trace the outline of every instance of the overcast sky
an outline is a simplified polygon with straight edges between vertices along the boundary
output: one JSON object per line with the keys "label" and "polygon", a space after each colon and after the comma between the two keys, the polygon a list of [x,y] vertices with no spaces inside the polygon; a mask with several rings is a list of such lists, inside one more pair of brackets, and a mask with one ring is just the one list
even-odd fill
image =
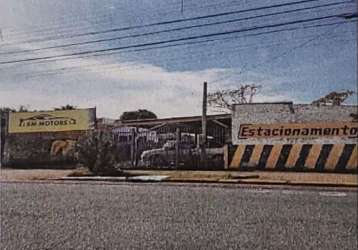
{"label": "overcast sky", "polygon": [[[332,0],[313,0],[295,4],[298,0],[184,0],[183,10],[180,0],[61,0],[0,0],[0,106],[17,107],[24,104],[31,109],[49,109],[68,104],[83,108],[96,106],[99,117],[118,118],[124,110],[149,109],[161,117],[200,115],[202,83],[207,80],[210,91],[233,88],[249,83],[260,84],[262,89],[254,101],[293,101],[297,103],[307,103],[330,92],[357,88],[357,51],[356,32],[357,22],[337,16],[356,12],[356,1]],[[149,24],[224,13],[240,10],[251,10],[243,12],[156,25]],[[161,44],[165,41],[201,36],[205,37]],[[286,3],[292,4],[258,10],[253,9]],[[356,103],[356,98],[351,97],[347,103]],[[126,27],[124,30],[108,31]],[[69,46],[74,43],[83,43],[79,45]],[[149,43],[157,43],[157,45],[144,45]]]}

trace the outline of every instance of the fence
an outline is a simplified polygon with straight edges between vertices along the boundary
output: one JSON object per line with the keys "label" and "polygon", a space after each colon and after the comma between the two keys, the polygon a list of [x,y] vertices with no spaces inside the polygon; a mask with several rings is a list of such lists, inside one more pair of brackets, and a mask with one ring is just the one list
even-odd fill
{"label": "fence", "polygon": [[[110,131],[117,146],[117,159],[120,159],[120,166],[123,168],[147,168],[151,167],[164,168],[189,168],[199,169],[206,165],[209,168],[224,168],[223,153],[223,147],[231,137],[231,115],[213,115],[207,117],[207,131],[206,144],[202,145],[201,117],[181,117],[160,119],[127,121],[123,123],[103,124],[97,124],[99,130]],[[0,113],[0,132],[0,153],[1,159],[0,163],[9,165],[27,164],[43,164],[58,163],[62,162],[67,163],[67,159],[74,159],[74,146],[78,138],[86,133],[83,131],[44,132],[28,133],[8,133],[5,118],[7,119],[7,114]],[[207,156],[207,160],[203,161],[201,158],[202,149],[205,149]]]}
{"label": "fence", "polygon": [[1,113],[0,111],[0,168],[2,165],[3,160],[3,156],[5,141],[5,133],[6,123],[5,116],[2,111]]}
{"label": "fence", "polygon": [[201,159],[201,128],[197,126],[188,126],[180,124],[157,126],[152,128],[134,127],[118,127],[112,130],[115,142],[116,142],[119,156],[121,160],[120,164],[122,168],[150,168],[177,169],[202,169],[204,165],[209,169],[220,169],[224,167],[223,152],[223,147],[228,136],[226,129],[219,126],[212,126],[208,128],[207,142],[206,147],[207,161],[205,165]]}

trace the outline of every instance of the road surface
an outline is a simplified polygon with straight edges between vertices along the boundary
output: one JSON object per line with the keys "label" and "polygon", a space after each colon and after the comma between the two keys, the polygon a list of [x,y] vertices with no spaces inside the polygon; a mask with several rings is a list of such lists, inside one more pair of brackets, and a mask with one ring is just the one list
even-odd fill
{"label": "road surface", "polygon": [[86,183],[76,184],[4,183],[1,184],[1,249],[218,249],[357,249],[357,192],[348,190],[338,191],[315,189],[279,189],[251,187],[251,188],[234,185],[162,184],[135,184],[103,185]]}

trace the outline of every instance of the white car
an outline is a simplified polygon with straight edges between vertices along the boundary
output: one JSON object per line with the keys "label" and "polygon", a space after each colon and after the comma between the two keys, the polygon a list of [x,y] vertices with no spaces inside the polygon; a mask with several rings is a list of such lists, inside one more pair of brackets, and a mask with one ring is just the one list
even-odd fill
{"label": "white car", "polygon": [[[175,148],[176,144],[176,140],[169,140],[160,148],[143,151],[141,155],[141,160],[140,165],[147,167],[171,167],[175,166],[176,150]],[[179,165],[182,166],[189,165],[198,162],[200,159],[200,149],[193,144],[181,144],[180,150]],[[224,152],[223,148],[207,148],[206,153],[208,160],[209,164],[214,166],[223,165],[223,156]]]}

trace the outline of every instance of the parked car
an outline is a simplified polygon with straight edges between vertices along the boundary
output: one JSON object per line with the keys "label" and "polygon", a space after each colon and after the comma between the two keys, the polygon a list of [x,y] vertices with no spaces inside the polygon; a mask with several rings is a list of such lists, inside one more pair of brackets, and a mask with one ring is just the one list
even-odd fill
{"label": "parked car", "polygon": [[[176,140],[169,140],[162,146],[164,147],[143,151],[141,155],[140,165],[146,167],[165,167],[172,168],[175,166],[176,150]],[[195,146],[195,144],[186,143],[182,143],[180,146],[179,166],[189,166],[194,164],[200,161],[200,156],[201,150]],[[222,147],[218,147],[216,148],[206,148],[206,153],[209,165],[213,167],[216,166],[216,167],[223,166],[223,158],[224,152]]]}

